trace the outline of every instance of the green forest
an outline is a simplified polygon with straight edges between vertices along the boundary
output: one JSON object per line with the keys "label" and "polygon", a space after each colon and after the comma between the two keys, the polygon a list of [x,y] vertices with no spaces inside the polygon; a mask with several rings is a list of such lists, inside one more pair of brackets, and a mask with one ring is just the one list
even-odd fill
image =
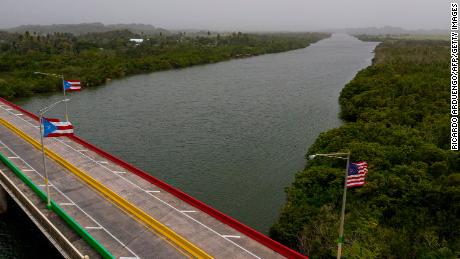
{"label": "green forest", "polygon": [[[348,189],[344,238],[344,257],[349,258],[460,258],[460,154],[450,150],[450,106],[449,42],[433,40],[397,40],[388,38],[376,48],[373,64],[360,72],[342,90],[339,100],[343,125],[320,134],[316,141],[309,149],[307,154],[351,151],[351,161],[368,161],[369,171],[366,186]],[[335,258],[345,169],[344,160],[321,157],[308,161],[304,170],[297,173],[294,183],[286,188],[287,200],[277,221],[270,230],[271,237],[313,258]]]}
{"label": "green forest", "polygon": [[[62,82],[58,79],[36,75],[34,71],[59,74],[64,75],[68,79],[80,79],[84,88],[101,85],[112,79],[119,78],[130,75],[170,69],[176,69],[201,64],[212,63],[230,59],[284,51],[307,47],[312,43],[331,35],[323,33],[270,33],[262,34],[230,33],[223,35],[217,34],[193,35],[189,36],[185,33],[167,34],[146,35],[125,30],[89,33],[78,35],[63,33],[42,34],[34,32],[14,33],[0,31],[0,96],[8,99],[29,96],[35,94],[62,90]],[[130,38],[141,38],[145,41],[140,44],[130,42]]]}

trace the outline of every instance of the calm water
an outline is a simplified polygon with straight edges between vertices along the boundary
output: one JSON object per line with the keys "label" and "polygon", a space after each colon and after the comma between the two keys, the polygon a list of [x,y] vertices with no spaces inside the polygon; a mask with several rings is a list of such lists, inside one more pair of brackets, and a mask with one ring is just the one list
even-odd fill
{"label": "calm water", "polygon": [[[177,70],[134,76],[112,82],[104,86],[71,94],[72,101],[69,105],[70,117],[76,128],[77,134],[106,150],[258,230],[266,233],[275,220],[285,199],[284,188],[292,182],[296,172],[302,169],[305,163],[304,154],[320,132],[341,125],[338,116],[338,97],[342,88],[361,69],[370,65],[376,43],[365,43],[347,35],[335,34],[331,38],[323,40],[304,49]],[[25,108],[35,112],[41,107],[60,99],[60,94],[18,101]],[[53,114],[62,118],[62,109]]]}

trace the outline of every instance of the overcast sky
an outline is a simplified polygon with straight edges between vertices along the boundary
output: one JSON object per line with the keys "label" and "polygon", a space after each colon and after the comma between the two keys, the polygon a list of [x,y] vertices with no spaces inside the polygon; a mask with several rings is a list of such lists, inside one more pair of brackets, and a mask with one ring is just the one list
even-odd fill
{"label": "overcast sky", "polygon": [[382,26],[388,25],[402,27],[408,29],[448,29],[450,16],[449,10],[451,1],[445,0],[0,0],[0,27],[5,28],[25,24],[57,24],[68,23],[101,22],[106,24],[121,23],[144,23],[168,29],[191,29],[230,30],[316,30],[334,28]]}

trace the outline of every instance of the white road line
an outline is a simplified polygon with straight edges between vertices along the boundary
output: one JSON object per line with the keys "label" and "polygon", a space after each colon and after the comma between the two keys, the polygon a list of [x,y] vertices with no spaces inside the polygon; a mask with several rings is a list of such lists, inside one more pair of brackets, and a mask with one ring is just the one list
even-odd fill
{"label": "white road line", "polygon": [[[96,163],[103,164],[108,164],[108,162],[106,161],[97,161],[95,160]],[[79,152],[76,150],[75,150],[75,151]]]}
{"label": "white road line", "polygon": [[118,174],[124,174],[127,172],[121,171],[113,171],[113,173]]}
{"label": "white road line", "polygon": [[145,192],[150,193],[160,193],[160,191],[158,190],[145,190]]}
{"label": "white road line", "polygon": [[179,212],[184,213],[196,213],[196,211],[194,210],[182,210]]}
{"label": "white road line", "polygon": [[102,227],[98,226],[89,226],[85,227],[85,229],[102,229]]}
{"label": "white road line", "polygon": [[18,159],[20,157],[14,156],[12,157],[8,157],[8,159]]}
{"label": "white road line", "polygon": [[[46,187],[46,185],[44,184],[40,184],[37,186],[42,187]],[[48,186],[52,187],[55,185],[48,183]]]}
{"label": "white road line", "polygon": [[238,235],[222,235],[223,237],[228,238],[237,238],[238,239],[242,237]]}
{"label": "white road line", "polygon": [[58,205],[63,206],[73,206],[76,204],[72,203],[61,203]]}
{"label": "white road line", "polygon": [[[59,189],[54,186],[52,186],[55,190],[65,198],[71,202],[85,215],[97,225],[99,226],[110,236],[124,248],[132,254],[137,257],[138,257],[136,253],[135,253],[126,245],[122,242],[109,231],[104,227],[97,221],[79,206],[71,199]],[[0,140],[0,144],[4,146],[12,153],[16,155],[17,155],[15,152],[4,143]],[[24,160],[20,158],[26,165],[33,169],[33,167]],[[34,170],[35,173],[39,175],[43,180],[44,178],[38,171]]]}
{"label": "white road line", "polygon": [[18,116],[22,116],[24,114],[21,113],[19,113],[14,115]]}
{"label": "white road line", "polygon": [[[173,206],[152,194],[147,192],[147,194],[153,197],[174,210],[184,215],[193,221],[201,225],[212,232],[223,238],[234,245],[238,247],[244,251],[257,258],[261,258],[259,257],[253,253],[229,239],[221,235],[216,231],[210,227],[201,222],[197,220],[185,213],[183,213],[179,210]],[[82,153],[77,151],[76,149],[69,145],[63,142],[65,142],[69,143],[74,141],[66,140],[62,140],[54,138],[51,138],[55,141],[60,142],[75,151],[79,153],[83,156],[97,163],[99,162],[86,155]],[[120,174],[114,174],[116,175],[140,189],[143,190],[142,188],[131,181],[127,179]],[[107,167],[99,163],[101,167],[102,167],[113,173],[113,171]],[[33,125],[32,123],[26,120],[21,117],[17,117],[25,121],[31,125]]]}
{"label": "white road line", "polygon": [[84,149],[80,150],[77,150],[77,152],[87,152],[89,150],[85,150]]}
{"label": "white road line", "polygon": [[32,171],[36,171],[33,169],[22,169],[22,171],[27,172]]}

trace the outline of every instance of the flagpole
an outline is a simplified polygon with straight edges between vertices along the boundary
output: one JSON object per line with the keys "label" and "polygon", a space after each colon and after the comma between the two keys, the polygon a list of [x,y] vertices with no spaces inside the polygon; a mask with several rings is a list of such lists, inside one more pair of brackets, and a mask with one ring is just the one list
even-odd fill
{"label": "flagpole", "polygon": [[[57,74],[48,73],[38,72],[34,72],[34,74],[39,74],[63,79],[62,80],[63,94],[65,101],[66,99],[66,94],[65,83],[64,76],[62,73],[61,75]],[[65,117],[67,122],[69,121],[68,116],[68,110],[67,101],[65,104]]]}
{"label": "flagpole", "polygon": [[44,179],[46,188],[47,198],[47,208],[51,210],[51,199],[49,187],[49,179],[47,170],[46,165],[45,153],[44,142],[44,138],[43,140],[44,135],[43,120],[43,115],[58,104],[62,102],[66,102],[70,100],[69,99],[65,99],[56,102],[40,110],[39,111],[39,124],[41,147],[43,164],[44,172]]}
{"label": "flagpole", "polygon": [[345,213],[346,201],[347,187],[347,183],[349,166],[350,154],[350,150],[347,154],[347,162],[346,166],[345,177],[343,195],[340,224],[339,229],[338,249],[337,252],[337,259],[341,259],[342,248],[344,241],[343,233],[344,231],[344,221]]}
{"label": "flagpole", "polygon": [[40,133],[41,147],[42,153],[43,165],[45,177],[44,177],[47,195],[47,208],[50,209],[51,207],[51,202],[49,186],[49,181],[48,174],[46,166],[45,152],[44,148],[43,131],[43,113],[40,113],[40,121],[39,119],[40,125]]}
{"label": "flagpole", "polygon": [[[64,79],[64,75],[61,75],[63,88],[63,94],[65,100],[66,98],[66,92]],[[68,111],[67,102],[65,102],[65,117],[67,122],[69,121],[68,116]]]}

